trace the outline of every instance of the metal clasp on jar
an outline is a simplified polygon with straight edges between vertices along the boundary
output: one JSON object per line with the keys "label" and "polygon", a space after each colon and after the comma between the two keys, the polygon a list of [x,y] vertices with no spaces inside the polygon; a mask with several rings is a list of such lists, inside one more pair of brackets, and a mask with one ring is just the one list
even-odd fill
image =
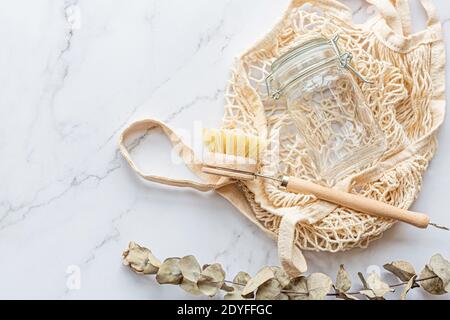
{"label": "metal clasp on jar", "polygon": [[285,88],[287,87],[308,73],[311,72],[325,64],[337,59],[341,67],[349,70],[362,81],[369,84],[373,84],[374,83],[364,78],[351,64],[353,57],[352,53],[346,52],[342,53],[337,43],[340,37],[337,35],[330,40],[329,40],[332,47],[336,54],[335,57],[324,60],[322,63],[308,67],[296,77],[283,86],[279,88],[273,88],[271,85],[274,79],[273,76],[274,70],[267,76],[265,80],[267,93],[272,99],[277,100],[280,98]]}

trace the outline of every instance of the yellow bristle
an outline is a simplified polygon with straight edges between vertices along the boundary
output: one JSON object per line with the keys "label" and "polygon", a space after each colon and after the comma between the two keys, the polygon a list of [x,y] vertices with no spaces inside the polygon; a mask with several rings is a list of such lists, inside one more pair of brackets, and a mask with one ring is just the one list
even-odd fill
{"label": "yellow bristle", "polygon": [[211,130],[204,128],[202,134],[203,132],[203,142],[205,146],[206,146],[208,151],[211,152],[211,147],[212,139]]}
{"label": "yellow bristle", "polygon": [[237,155],[237,139],[238,135],[235,133],[234,132],[233,143],[233,151],[234,155]]}
{"label": "yellow bristle", "polygon": [[215,130],[214,135],[215,140],[214,147],[215,145],[214,152],[219,153],[223,153],[223,143],[222,134],[221,130]]}
{"label": "yellow bristle", "polygon": [[233,132],[229,131],[227,131],[226,134],[226,142],[225,153],[231,155],[235,155],[235,147],[234,149],[235,141],[235,135]]}
{"label": "yellow bristle", "polygon": [[210,129],[206,128],[203,128],[202,132],[203,138],[204,143],[207,144],[210,142],[211,134],[211,133]]}
{"label": "yellow bristle", "polygon": [[257,136],[241,134],[234,131],[229,130],[203,129],[203,140],[209,152],[214,153],[220,153],[235,156],[250,158],[257,161],[259,156],[259,152],[263,147],[263,139],[258,138]]}
{"label": "yellow bristle", "polygon": [[227,132],[224,130],[220,130],[221,138],[221,150],[222,150],[221,152],[226,154],[226,150],[227,146],[226,147],[227,141]]}
{"label": "yellow bristle", "polygon": [[248,157],[256,160],[258,157],[258,137],[254,136],[249,136],[248,139]]}
{"label": "yellow bristle", "polygon": [[212,136],[211,140],[210,149],[209,151],[215,153],[215,152],[219,152],[218,146],[218,142],[220,135],[217,131],[218,130],[212,130],[211,135]]}
{"label": "yellow bristle", "polygon": [[238,156],[245,157],[246,155],[246,143],[247,139],[245,135],[239,134],[237,134],[236,137],[236,155]]}

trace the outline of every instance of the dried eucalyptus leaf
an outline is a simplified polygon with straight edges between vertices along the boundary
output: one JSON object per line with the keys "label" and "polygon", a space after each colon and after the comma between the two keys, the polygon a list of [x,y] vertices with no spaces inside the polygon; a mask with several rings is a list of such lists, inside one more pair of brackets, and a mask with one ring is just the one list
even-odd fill
{"label": "dried eucalyptus leaf", "polygon": [[386,283],[381,280],[379,275],[376,272],[372,272],[367,278],[368,289],[370,289],[374,292],[377,297],[382,297],[389,292],[393,292],[394,290],[390,288],[390,286]]}
{"label": "dried eucalyptus leaf", "polygon": [[392,273],[396,276],[402,281],[409,281],[416,273],[414,268],[409,262],[403,261],[395,261],[388,264],[383,265],[384,269]]}
{"label": "dried eucalyptus leaf", "polygon": [[244,298],[249,299],[254,298],[254,292],[251,292],[247,294],[242,294],[242,292],[244,288],[244,286],[248,284],[248,283],[251,279],[251,276],[247,273],[242,271],[238,273],[233,280],[234,283],[237,283],[243,285],[241,286],[234,285],[237,290],[238,288]]}
{"label": "dried eucalyptus leaf", "polygon": [[210,265],[203,270],[201,274],[202,276],[206,276],[211,277],[214,281],[219,283],[222,285],[224,282],[225,276],[225,272],[220,264],[216,263]]}
{"label": "dried eucalyptus leaf", "polygon": [[[419,278],[422,279],[429,279],[424,281],[420,281],[420,286],[429,293],[435,295],[442,295],[446,293],[443,282],[434,272],[430,270],[428,266],[425,266],[423,270],[421,272]],[[430,279],[427,278],[432,278]]]}
{"label": "dried eucalyptus leaf", "polygon": [[278,280],[282,287],[284,287],[288,285],[291,279],[287,273],[280,267],[276,266],[272,266],[274,267],[270,267],[274,274],[276,279]]}
{"label": "dried eucalyptus leaf", "polygon": [[204,293],[199,289],[196,281],[192,281],[186,278],[183,278],[181,283],[180,286],[182,289],[191,294],[196,295],[201,295]]}
{"label": "dried eucalyptus leaf", "polygon": [[376,272],[371,272],[365,281],[366,283],[366,290],[359,291],[361,292],[359,293],[366,295],[369,299],[383,298],[386,293],[394,291],[394,290],[389,287],[389,285],[382,281],[379,276]]}
{"label": "dried eucalyptus leaf", "polygon": [[339,292],[347,292],[351,287],[351,281],[350,277],[348,273],[344,268],[344,265],[340,264],[339,270],[337,274],[336,279],[335,289]]}
{"label": "dried eucalyptus leaf", "polygon": [[124,265],[130,266],[131,269],[137,273],[146,274],[156,274],[161,264],[159,260],[155,257],[149,249],[140,246],[134,242],[130,242],[127,250],[123,252],[123,261]]}
{"label": "dried eucalyptus leaf", "polygon": [[242,291],[242,294],[245,296],[255,291],[263,284],[269,280],[274,278],[275,274],[274,273],[270,267],[264,267],[252,278],[250,279]]}
{"label": "dried eucalyptus leaf", "polygon": [[210,264],[204,264],[201,269],[202,271],[206,269],[206,268],[210,266]]}
{"label": "dried eucalyptus leaf", "polygon": [[278,295],[275,300],[288,300],[290,299],[288,295],[283,293],[282,293]]}
{"label": "dried eucalyptus leaf", "polygon": [[336,298],[346,300],[359,300],[358,298],[354,296],[342,291],[338,291],[336,297]]}
{"label": "dried eucalyptus leaf", "polygon": [[201,268],[198,262],[194,256],[190,255],[184,257],[180,259],[179,264],[180,269],[184,279],[186,279],[192,282],[196,283],[201,273]]}
{"label": "dried eucalyptus leaf", "polygon": [[209,296],[215,296],[224,283],[225,277],[225,272],[220,264],[216,263],[206,267],[202,272],[197,282],[197,286],[202,293]]}
{"label": "dried eucalyptus leaf", "polygon": [[224,300],[245,300],[245,298],[241,295],[241,291],[239,290],[233,290],[233,291],[228,293],[225,295],[224,296]]}
{"label": "dried eucalyptus leaf", "polygon": [[439,254],[434,254],[431,258],[429,263],[425,266],[420,275],[420,279],[433,278],[420,282],[420,286],[424,289],[431,294],[436,295],[441,295],[446,293],[450,291],[450,263],[446,260]]}
{"label": "dried eucalyptus leaf", "polygon": [[223,284],[222,285],[220,289],[228,293],[232,292],[234,291],[234,287],[232,286],[230,286],[225,283]]}
{"label": "dried eucalyptus leaf", "polygon": [[211,297],[215,295],[216,295],[221,286],[221,284],[214,281],[212,277],[204,275],[200,275],[200,276],[197,282],[197,287],[203,295],[206,295]]}
{"label": "dried eucalyptus leaf", "polygon": [[292,300],[309,300],[308,288],[307,283],[307,279],[305,276],[301,276],[296,278],[291,279],[290,283],[283,289],[288,292],[289,298]]}
{"label": "dried eucalyptus leaf", "polygon": [[[233,282],[242,285],[242,288],[250,281],[251,277],[248,273],[241,271],[234,277]],[[234,286],[236,286],[235,284]]]}
{"label": "dried eucalyptus leaf", "polygon": [[278,300],[278,296],[281,295],[282,286],[278,280],[274,278],[273,278],[266,281],[258,287],[256,294],[256,300]]}
{"label": "dried eucalyptus leaf", "polygon": [[415,275],[409,279],[402,292],[400,295],[400,300],[405,300],[406,298],[406,296],[413,286],[414,286],[417,275]]}
{"label": "dried eucalyptus leaf", "polygon": [[159,284],[180,284],[183,278],[179,265],[180,258],[167,258],[161,265],[156,275],[156,279]]}
{"label": "dried eucalyptus leaf", "polygon": [[232,291],[226,294],[224,297],[225,300],[244,300],[248,298],[252,298],[254,297],[254,293],[252,292],[247,295],[243,296],[242,291],[245,286],[251,278],[249,274],[241,271],[234,277],[232,287]]}
{"label": "dried eucalyptus leaf", "polygon": [[429,264],[427,265],[429,269],[437,275],[442,282],[443,284],[444,289],[446,292],[450,292],[450,262],[445,259],[440,254],[436,254],[431,257]]}
{"label": "dried eucalyptus leaf", "polygon": [[373,300],[385,300],[384,297],[377,297],[372,290],[368,289],[364,289],[366,290],[360,290],[359,293],[367,297],[368,299]]}
{"label": "dried eucalyptus leaf", "polygon": [[332,281],[327,275],[320,273],[313,273],[307,277],[307,286],[310,300],[323,300],[330,291],[332,286]]}
{"label": "dried eucalyptus leaf", "polygon": [[289,297],[293,300],[323,300],[330,291],[332,286],[332,281],[327,275],[320,273],[314,273],[306,277],[302,276],[291,280],[290,284],[284,289],[288,292]]}

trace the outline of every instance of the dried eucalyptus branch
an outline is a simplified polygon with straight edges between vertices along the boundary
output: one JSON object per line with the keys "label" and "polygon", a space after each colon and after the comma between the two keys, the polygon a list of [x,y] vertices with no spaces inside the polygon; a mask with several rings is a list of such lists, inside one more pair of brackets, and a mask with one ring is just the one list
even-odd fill
{"label": "dried eucalyptus branch", "polygon": [[[301,292],[286,290],[282,289],[281,292],[282,293],[296,295],[308,295],[308,292]],[[414,283],[417,284],[412,288],[416,287],[419,287],[418,283],[429,280],[433,279],[438,278],[437,274],[436,276],[433,276],[422,279],[414,279]],[[390,288],[393,289],[397,287],[408,285],[409,281],[403,281],[405,282],[396,283],[398,284],[389,285]],[[244,284],[225,280],[225,283],[228,283],[243,287],[246,285]],[[363,294],[359,291],[355,292],[348,292],[345,294],[350,295],[359,295]],[[325,294],[328,296],[332,296],[336,297],[340,296],[340,293],[329,293]],[[413,277],[417,277],[415,274]]]}
{"label": "dried eucalyptus branch", "polygon": [[[224,299],[233,300],[255,299],[260,300],[321,300],[328,296],[349,300],[359,300],[355,296],[363,296],[371,300],[382,300],[387,293],[392,292],[398,287],[404,287],[399,299],[405,299],[411,289],[419,287],[434,295],[442,295],[450,292],[450,263],[439,254],[432,256],[429,262],[418,275],[412,265],[405,261],[396,261],[382,266],[394,275],[402,282],[389,285],[381,280],[378,274],[374,272],[365,277],[361,273],[357,273],[363,285],[363,290],[351,292],[352,283],[349,275],[342,264],[338,270],[335,283],[327,275],[320,273],[313,273],[307,276],[291,278],[279,267],[263,267],[253,278],[245,272],[240,272],[231,280],[225,280],[225,272],[220,264],[208,264],[201,267],[195,257],[191,255],[180,258],[176,257],[168,258],[161,263],[152,253],[149,249],[130,241],[127,251],[123,251],[123,263],[139,274],[151,274],[156,275],[156,281],[160,284],[167,284],[178,285],[184,290],[195,295],[215,296],[221,291],[225,292]],[[334,292],[330,292],[333,287]]]}

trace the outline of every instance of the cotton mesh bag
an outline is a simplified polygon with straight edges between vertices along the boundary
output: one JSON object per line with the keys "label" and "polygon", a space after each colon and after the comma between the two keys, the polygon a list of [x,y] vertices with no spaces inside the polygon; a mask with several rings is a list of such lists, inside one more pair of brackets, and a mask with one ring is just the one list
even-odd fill
{"label": "cotton mesh bag", "polygon": [[[225,96],[225,111],[222,128],[260,136],[270,141],[277,138],[277,148],[268,147],[263,151],[259,170],[266,173],[291,175],[315,181],[316,177],[303,137],[292,127],[292,121],[282,101],[275,101],[268,96],[265,83],[273,61],[299,43],[314,37],[330,38],[339,33],[341,48],[354,56],[358,71],[372,83],[365,83],[357,79],[366,103],[386,138],[387,150],[379,161],[369,163],[357,172],[350,172],[333,187],[407,209],[417,197],[422,183],[422,176],[436,150],[436,131],[443,121],[445,108],[445,54],[441,26],[431,0],[420,0],[428,16],[427,29],[412,35],[408,0],[368,0],[379,12],[364,24],[353,24],[351,10],[336,0],[294,0],[274,28],[254,46],[238,58],[231,73]],[[281,189],[271,180],[260,179],[238,182],[225,178],[208,175],[201,172],[201,161],[192,161],[198,157],[165,123],[152,119],[145,119],[132,124],[123,131],[119,143],[120,150],[134,171],[146,180],[181,187],[188,187],[203,191],[214,190],[227,199],[248,218],[277,241],[280,261],[285,270],[293,277],[306,271],[307,266],[301,250],[337,252],[359,247],[365,248],[372,241],[380,237],[395,221],[368,215],[317,199],[311,195],[291,193]],[[189,168],[198,175],[201,181],[184,180],[147,174],[134,163],[124,143],[128,135],[159,126],[174,145]]]}

